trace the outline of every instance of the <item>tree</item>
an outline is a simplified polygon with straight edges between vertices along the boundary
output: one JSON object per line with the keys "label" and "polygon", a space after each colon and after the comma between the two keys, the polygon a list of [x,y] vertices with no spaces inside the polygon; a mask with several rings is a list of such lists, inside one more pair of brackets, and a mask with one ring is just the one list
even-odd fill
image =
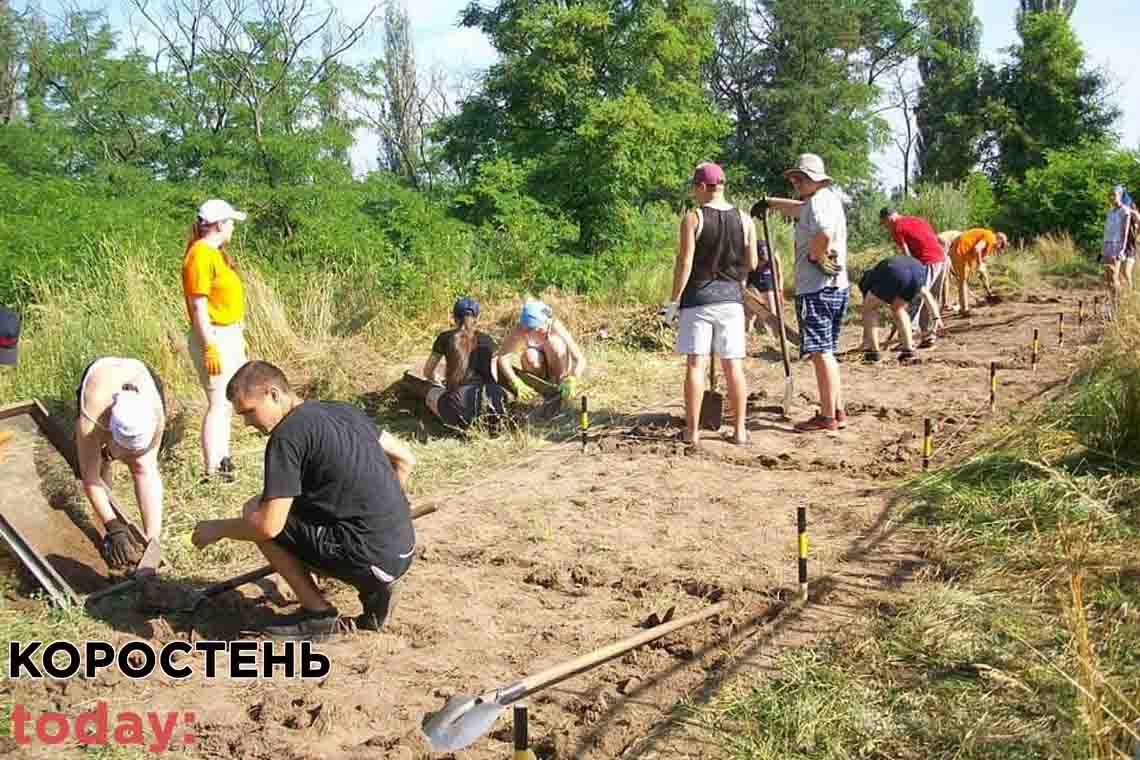
{"label": "tree", "polygon": [[883,85],[913,53],[918,27],[896,0],[854,0],[805,3],[799,0],[719,0],[716,30],[716,50],[705,71],[714,100],[731,116],[734,128],[725,141],[724,150],[729,162],[746,170],[748,183],[772,189],[782,186],[781,173],[800,152],[821,153],[835,177],[849,181],[871,176],[870,152],[887,138],[887,127],[875,107]]}
{"label": "tree", "polygon": [[18,47],[20,38],[20,19],[10,6],[8,0],[0,0],[0,124],[8,124],[16,117],[18,110],[18,80],[21,61]]}
{"label": "tree", "polygon": [[333,10],[317,11],[310,0],[170,0],[164,9],[152,8],[147,0],[131,0],[161,40],[153,62],[165,85],[167,155],[172,176],[193,176],[206,170],[219,179],[255,173],[250,179],[266,180],[275,187],[312,179],[323,172],[347,172],[343,157],[351,139],[351,125],[343,117],[329,119],[329,107],[352,68],[339,66],[338,61],[362,39],[377,7],[371,6],[358,23],[343,23]]}
{"label": "tree", "polygon": [[985,153],[991,174],[996,174],[999,181],[1024,178],[1029,169],[1044,165],[1047,150],[1058,150],[1089,141],[1099,141],[1112,135],[1111,130],[1119,115],[1119,110],[1108,102],[1108,82],[1103,73],[1086,69],[1084,50],[1064,14],[1056,12],[1034,12],[1020,15],[1016,24],[1022,43],[1009,49],[1011,63],[1002,69],[987,72],[983,85],[984,111],[989,122]]}
{"label": "tree", "polygon": [[918,66],[922,82],[915,114],[918,131],[917,155],[920,177],[924,182],[958,182],[967,176],[979,160],[979,143],[983,129],[980,108],[979,81],[980,74],[979,53],[981,30],[973,9],[973,0],[919,0],[914,7],[924,21],[924,31]]}
{"label": "tree", "polygon": [[655,197],[674,197],[695,163],[714,154],[727,123],[703,94],[700,79],[701,62],[712,51],[711,10],[700,0],[649,0],[639,3],[584,0],[570,4],[545,0],[527,3],[505,0],[487,10],[474,3],[463,12],[463,25],[484,30],[502,57],[489,69],[478,92],[463,102],[460,112],[440,125],[446,158],[460,177],[471,178],[485,161],[502,158],[528,167],[526,189],[545,204],[567,214],[577,225],[581,252],[599,253],[622,240],[636,205]]}
{"label": "tree", "polygon": [[1042,12],[1052,12],[1061,13],[1067,18],[1071,18],[1076,5],[1076,0],[1019,0],[1020,5],[1019,10],[1019,14],[1024,14]]}
{"label": "tree", "polygon": [[406,6],[394,1],[388,5],[384,19],[384,53],[382,57],[366,65],[361,77],[359,114],[380,135],[379,167],[389,171],[414,188],[431,189],[439,172],[436,147],[429,137],[434,123],[448,115],[447,80],[445,74],[437,69],[423,75],[418,66]]}
{"label": "tree", "polygon": [[907,82],[904,70],[899,69],[894,72],[894,80],[891,95],[902,118],[902,127],[892,135],[892,140],[901,155],[903,166],[903,174],[902,197],[909,197],[912,172],[912,162],[919,137],[915,118],[915,104],[918,88]]}

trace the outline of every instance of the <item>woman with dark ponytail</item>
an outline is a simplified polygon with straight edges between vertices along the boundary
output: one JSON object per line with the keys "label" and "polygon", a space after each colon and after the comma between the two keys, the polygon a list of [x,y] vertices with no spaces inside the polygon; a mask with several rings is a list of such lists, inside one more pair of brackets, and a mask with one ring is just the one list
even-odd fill
{"label": "woman with dark ponytail", "polygon": [[434,343],[431,354],[425,364],[423,374],[430,381],[438,383],[440,361],[444,362],[444,386],[431,388],[425,398],[428,408],[450,427],[467,428],[486,412],[495,418],[505,414],[506,391],[497,383],[492,361],[497,346],[491,337],[477,329],[480,309],[479,302],[469,296],[458,299],[453,308],[453,317],[456,327],[440,334]]}

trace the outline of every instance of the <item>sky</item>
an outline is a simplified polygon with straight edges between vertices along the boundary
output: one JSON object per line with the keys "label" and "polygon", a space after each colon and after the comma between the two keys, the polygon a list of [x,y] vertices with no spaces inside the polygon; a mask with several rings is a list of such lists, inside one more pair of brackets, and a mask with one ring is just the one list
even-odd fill
{"label": "sky", "polygon": [[[1079,0],[1071,22],[1085,47],[1089,65],[1106,69],[1116,89],[1116,102],[1123,114],[1117,128],[1125,144],[1133,148],[1140,144],[1140,78],[1132,61],[1135,47],[1133,36],[1140,27],[1140,3],[1129,0]],[[457,18],[469,0],[406,0],[418,58],[424,67],[440,66],[456,81],[467,78],[495,62],[495,51],[481,31],[458,28]],[[996,63],[1004,58],[1003,50],[1017,42],[1014,21],[1018,0],[975,0],[975,12],[983,26],[982,53],[988,59]],[[901,185],[902,160],[897,148],[887,147],[874,156],[880,179],[887,187]],[[360,130],[352,154],[354,168],[358,174],[375,167],[378,141],[375,134]],[[86,7],[108,7],[113,26],[120,28],[129,16],[129,0],[110,0],[104,5],[95,0],[79,3]],[[359,20],[372,4],[366,0],[336,0],[336,6],[346,21]],[[375,57],[382,47],[378,30],[354,51],[353,59],[360,61]],[[40,0],[47,12],[58,11],[62,0]],[[151,4],[162,5],[164,0],[148,0]],[[494,0],[482,0],[485,6]]]}
{"label": "sky", "polygon": [[[1135,65],[1131,63],[1135,47],[1132,30],[1140,29],[1140,4],[1123,0],[1079,0],[1071,22],[1085,47],[1089,65],[1107,69],[1117,90],[1117,102],[1123,113],[1117,128],[1127,146],[1140,145],[1140,88]],[[495,61],[495,51],[480,32],[455,28],[455,19],[468,0],[422,0],[408,8],[418,50],[422,59],[438,61],[457,74],[480,70]],[[982,24],[982,55],[997,63],[1006,57],[1002,51],[1018,41],[1014,27],[1018,0],[975,0],[975,12]],[[875,161],[880,179],[887,188],[902,185],[902,160],[896,148],[888,147],[876,153]],[[375,166],[376,136],[360,133],[353,154],[355,168],[359,171]]]}

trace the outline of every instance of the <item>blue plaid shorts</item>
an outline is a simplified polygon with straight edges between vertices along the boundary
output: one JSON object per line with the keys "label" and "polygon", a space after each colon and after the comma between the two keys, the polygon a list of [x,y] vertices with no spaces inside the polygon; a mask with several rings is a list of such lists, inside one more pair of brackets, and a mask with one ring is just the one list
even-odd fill
{"label": "blue plaid shorts", "polygon": [[813,293],[796,296],[796,312],[801,334],[800,352],[804,355],[822,353],[836,353],[838,349],[838,341],[848,301],[848,289],[830,287]]}

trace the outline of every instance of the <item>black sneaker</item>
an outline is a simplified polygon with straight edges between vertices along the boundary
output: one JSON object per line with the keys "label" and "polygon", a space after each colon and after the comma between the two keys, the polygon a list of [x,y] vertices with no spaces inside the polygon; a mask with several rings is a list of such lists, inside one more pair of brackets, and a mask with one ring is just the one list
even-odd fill
{"label": "black sneaker", "polygon": [[341,618],[335,608],[317,611],[304,609],[296,613],[279,616],[270,623],[259,626],[260,631],[277,640],[296,640],[323,641],[336,638],[346,633],[350,633],[355,624],[349,619]]}
{"label": "black sneaker", "polygon": [[898,360],[899,364],[906,365],[919,364],[921,361],[916,352],[908,349],[904,349],[898,353]]}
{"label": "black sneaker", "polygon": [[355,624],[358,629],[376,631],[380,631],[395,604],[396,588],[395,584],[390,584],[367,593],[360,592],[359,597],[363,607],[363,613],[355,619]]}
{"label": "black sneaker", "polygon": [[876,363],[881,361],[881,355],[879,351],[865,351],[863,354],[863,363]]}
{"label": "black sneaker", "polygon": [[226,482],[234,482],[236,479],[236,469],[231,458],[226,455],[219,463],[217,473],[219,478]]}
{"label": "black sneaker", "polygon": [[934,347],[936,342],[935,338],[929,336],[923,338],[923,340],[919,343],[918,348],[921,349],[930,349]]}

